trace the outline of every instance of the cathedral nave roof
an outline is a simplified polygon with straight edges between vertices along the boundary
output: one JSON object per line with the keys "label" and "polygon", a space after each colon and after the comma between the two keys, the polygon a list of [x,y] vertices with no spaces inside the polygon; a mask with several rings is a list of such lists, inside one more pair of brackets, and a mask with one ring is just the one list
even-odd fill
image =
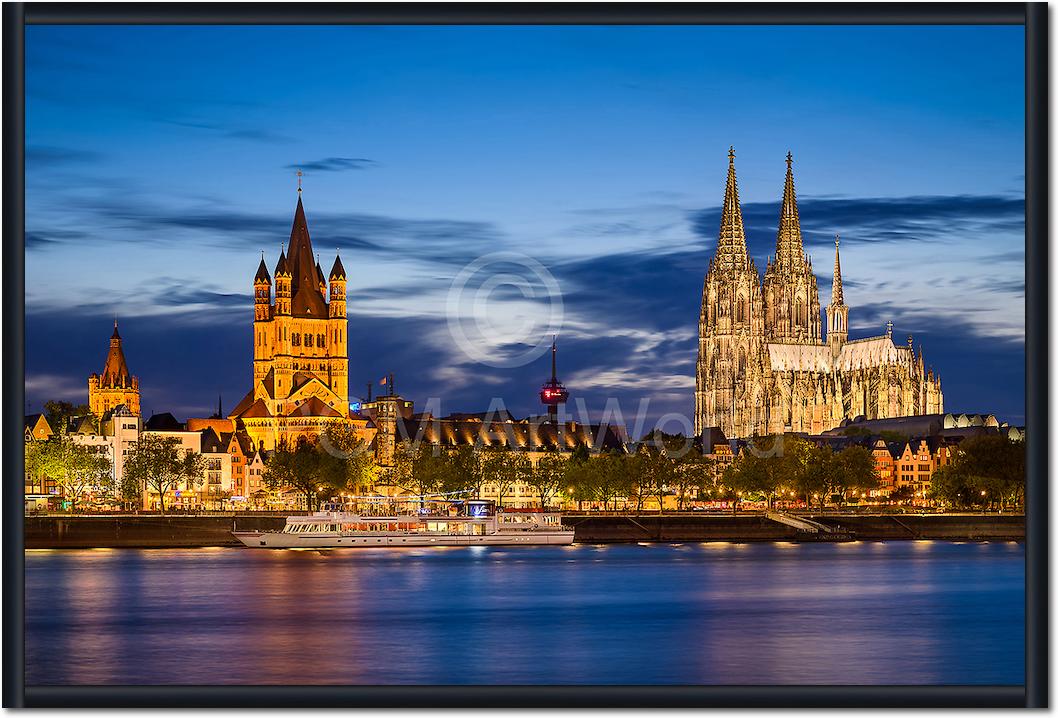
{"label": "cathedral nave roof", "polygon": [[767,345],[772,371],[796,371],[831,372],[831,355],[829,346],[812,344],[788,344],[771,343]]}

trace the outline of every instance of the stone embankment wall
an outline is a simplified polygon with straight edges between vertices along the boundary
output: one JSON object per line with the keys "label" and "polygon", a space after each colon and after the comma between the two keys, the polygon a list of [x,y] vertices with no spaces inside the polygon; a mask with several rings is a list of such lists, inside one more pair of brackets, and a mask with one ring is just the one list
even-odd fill
{"label": "stone embankment wall", "polygon": [[[25,548],[172,548],[240,545],[230,534],[234,526],[239,530],[279,530],[285,522],[282,516],[169,516],[145,515],[114,517],[26,517],[25,522]],[[670,515],[620,516],[571,515],[563,517],[563,524],[575,527],[577,542],[702,541],[820,541],[818,536],[804,533],[758,514],[720,515]],[[846,530],[851,538],[863,540],[1023,540],[1025,529],[1023,515],[839,515],[809,515],[813,520]]]}
{"label": "stone embankment wall", "polygon": [[[759,514],[701,516],[684,514],[657,516],[564,516],[564,523],[576,527],[576,540],[580,542],[680,541],[811,541],[820,540],[819,536],[800,532],[795,528],[771,520]],[[844,514],[806,515],[810,519],[846,531],[850,538],[862,540],[898,540],[921,539],[954,540],[1023,540],[1025,532],[1024,515],[866,515]]]}
{"label": "stone embankment wall", "polygon": [[240,545],[231,534],[234,525],[238,530],[279,530],[284,526],[285,518],[281,516],[240,516],[234,519],[230,516],[173,516],[146,515],[142,516],[98,517],[25,517],[25,548],[106,548],[131,547],[148,548],[163,547],[172,548]]}

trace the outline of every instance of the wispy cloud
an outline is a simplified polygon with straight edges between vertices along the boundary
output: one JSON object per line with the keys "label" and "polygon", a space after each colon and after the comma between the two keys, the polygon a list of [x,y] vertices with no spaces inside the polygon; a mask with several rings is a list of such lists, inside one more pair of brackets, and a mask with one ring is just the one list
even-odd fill
{"label": "wispy cloud", "polygon": [[96,161],[103,158],[100,153],[82,149],[67,147],[39,145],[31,145],[26,147],[25,158],[27,165],[27,169],[49,168],[59,166]]}
{"label": "wispy cloud", "polygon": [[167,124],[187,129],[199,130],[215,134],[222,138],[228,139],[243,140],[266,143],[294,143],[294,138],[262,128],[247,127],[229,124],[195,120],[171,119],[162,119],[161,122]]}
{"label": "wispy cloud", "polygon": [[318,172],[336,172],[371,169],[379,164],[373,160],[364,158],[328,157],[299,164],[288,164],[283,168],[291,170],[302,170]]}
{"label": "wispy cloud", "polygon": [[[108,196],[72,197],[55,213],[37,216],[26,229],[38,235],[37,247],[43,247],[47,242],[75,241],[78,237],[50,228],[52,222],[63,221],[65,225],[91,226],[100,232],[107,231],[108,242],[156,245],[159,236],[170,236],[178,230],[207,245],[216,246],[222,234],[224,246],[232,249],[272,247],[290,234],[291,213],[250,213],[216,203],[179,207],[128,194],[116,199]],[[359,213],[315,212],[309,211],[309,233],[325,242],[318,248],[333,247],[447,265],[466,264],[498,242],[503,234],[493,223],[469,220],[407,218]]]}
{"label": "wispy cloud", "polygon": [[[807,244],[832,246],[834,233],[841,234],[843,242],[851,244],[867,242],[955,242],[961,233],[969,231],[1022,231],[1024,223],[1024,199],[1016,196],[990,195],[962,195],[958,196],[917,196],[886,198],[804,198],[798,200],[799,215]],[[754,242],[754,252],[765,247],[763,240],[774,241],[780,202],[742,204],[743,218],[748,238]],[[721,208],[717,206],[689,212],[695,232],[701,237],[714,240],[718,232]],[[774,249],[768,248],[760,254],[770,254]]]}

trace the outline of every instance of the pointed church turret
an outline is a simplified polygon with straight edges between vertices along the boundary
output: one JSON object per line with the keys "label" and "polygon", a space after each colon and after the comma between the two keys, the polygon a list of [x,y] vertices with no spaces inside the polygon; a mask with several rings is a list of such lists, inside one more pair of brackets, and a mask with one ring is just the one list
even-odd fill
{"label": "pointed church turret", "polygon": [[124,387],[130,385],[130,375],[122,347],[121,339],[118,329],[118,323],[115,318],[113,331],[110,341],[110,346],[101,378],[101,387]]}
{"label": "pointed church turret", "polygon": [[336,257],[331,269],[329,277],[330,281],[339,280],[346,280],[346,272],[338,254],[336,252]]}
{"label": "pointed church turret", "polygon": [[287,260],[285,251],[281,251],[280,256],[274,271],[277,278],[281,276],[291,276],[291,274]]}
{"label": "pointed church turret", "polygon": [[794,184],[792,168],[792,153],[788,152],[786,159],[787,166],[776,247],[776,264],[781,265],[805,261],[805,257]]}
{"label": "pointed church turret", "polygon": [[321,272],[317,273],[316,265],[313,259],[313,252],[301,195],[300,186],[287,254],[292,278],[291,292],[292,296],[292,305],[291,312],[293,316],[322,318],[327,316],[326,303],[319,285]]}
{"label": "pointed church turret", "polygon": [[254,284],[271,284],[271,278],[266,265],[263,250],[262,255],[257,272],[254,279]]}
{"label": "pointed church turret", "polygon": [[843,298],[843,288],[841,275],[839,249],[840,237],[835,234],[835,254],[831,301],[826,310],[827,318],[827,341],[835,355],[840,351],[842,346],[846,343],[848,336],[848,315],[849,309],[845,304]]}
{"label": "pointed church turret", "polygon": [[270,316],[271,292],[271,279],[266,266],[264,258],[264,253],[262,250],[262,257],[256,274],[254,278],[254,289],[255,321],[262,321],[267,320]]}
{"label": "pointed church turret", "polygon": [[317,253],[315,268],[317,276],[318,284],[321,294],[326,295],[327,289],[327,281],[325,276],[319,263],[319,256]]}
{"label": "pointed church turret", "polygon": [[336,257],[331,269],[329,277],[330,283],[330,300],[328,305],[329,313],[332,318],[346,316],[346,285],[347,279],[345,270],[339,257],[336,252]]}
{"label": "pointed church turret", "polygon": [[285,251],[281,249],[280,256],[275,268],[275,278],[276,282],[275,299],[275,313],[279,315],[289,315],[291,303],[291,285],[292,281],[290,268],[287,260]]}
{"label": "pointed church turret", "polygon": [[835,255],[833,276],[832,283],[832,304],[843,304],[843,287],[840,266],[839,245],[840,239],[839,235],[835,235]]}
{"label": "pointed church turret", "polygon": [[786,158],[786,174],[777,235],[774,262],[767,268],[763,284],[766,330],[769,340],[781,343],[819,343],[822,337],[819,292],[811,261],[804,250],[792,170],[792,153],[788,152]]}
{"label": "pointed church turret", "polygon": [[102,373],[89,375],[89,409],[98,417],[124,403],[134,415],[139,415],[139,389],[138,378],[131,375],[128,368],[122,345],[122,339],[118,330],[118,322],[115,318],[113,331],[109,343],[109,348]]}
{"label": "pointed church turret", "polygon": [[748,257],[734,161],[735,153],[732,145],[728,153],[729,162],[720,227],[715,255],[717,262],[722,268],[745,267]]}

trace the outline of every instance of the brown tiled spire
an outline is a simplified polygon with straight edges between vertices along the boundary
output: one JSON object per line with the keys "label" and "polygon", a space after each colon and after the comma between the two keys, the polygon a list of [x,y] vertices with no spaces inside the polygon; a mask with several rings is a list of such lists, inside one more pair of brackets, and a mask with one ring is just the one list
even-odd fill
{"label": "brown tiled spire", "polygon": [[262,251],[262,257],[256,274],[254,280],[255,283],[271,283],[271,279],[264,260],[264,255]]}
{"label": "brown tiled spire", "polygon": [[332,280],[338,280],[342,281],[346,280],[346,272],[338,254],[336,252],[336,257],[331,269],[329,278]]}
{"label": "brown tiled spire", "polygon": [[113,333],[110,340],[110,347],[100,381],[101,387],[121,387],[130,386],[130,375],[122,347],[117,320],[115,319]]}
{"label": "brown tiled spire", "polygon": [[285,252],[281,251],[280,256],[275,269],[275,273],[277,277],[282,276],[290,276],[291,272],[290,271]]}
{"label": "brown tiled spire", "polygon": [[292,275],[292,315],[323,318],[327,316],[326,303],[319,289],[319,278],[313,258],[312,246],[300,192],[298,198],[287,254],[290,274]]}
{"label": "brown tiled spire", "polygon": [[317,277],[318,285],[320,286],[321,292],[326,292],[326,287],[327,281],[325,276],[319,263],[319,256],[317,253],[317,258],[315,266]]}

